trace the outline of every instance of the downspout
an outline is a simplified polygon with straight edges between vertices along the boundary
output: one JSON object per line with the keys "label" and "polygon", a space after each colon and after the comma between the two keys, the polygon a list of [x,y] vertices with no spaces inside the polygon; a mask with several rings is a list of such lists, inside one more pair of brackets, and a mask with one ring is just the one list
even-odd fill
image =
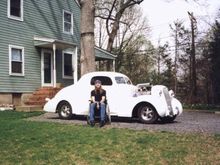
{"label": "downspout", "polygon": [[56,44],[53,43],[53,86],[55,89],[56,85]]}
{"label": "downspout", "polygon": [[74,85],[78,80],[78,56],[77,51],[78,53],[77,49],[77,45],[75,48],[75,53],[74,58],[73,62],[74,61],[73,63],[74,67],[74,74],[73,77],[74,75],[73,80]]}

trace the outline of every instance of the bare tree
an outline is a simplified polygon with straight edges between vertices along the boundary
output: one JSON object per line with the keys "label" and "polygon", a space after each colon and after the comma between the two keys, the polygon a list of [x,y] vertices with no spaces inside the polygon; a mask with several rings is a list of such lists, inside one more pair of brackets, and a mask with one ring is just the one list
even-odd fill
{"label": "bare tree", "polygon": [[134,4],[139,4],[144,0],[113,0],[112,2],[100,0],[97,0],[97,10],[99,10],[103,11],[96,16],[106,20],[106,28],[108,36],[107,50],[111,52],[113,48],[113,44],[117,35],[117,33],[119,29],[121,21],[121,17],[122,18],[125,11],[132,6],[136,5]]}
{"label": "bare tree", "polygon": [[81,65],[81,75],[83,75],[89,72],[95,71],[95,53],[94,49],[95,45],[94,38],[94,21],[95,9],[94,0],[80,0],[81,10],[81,57],[80,61]]}

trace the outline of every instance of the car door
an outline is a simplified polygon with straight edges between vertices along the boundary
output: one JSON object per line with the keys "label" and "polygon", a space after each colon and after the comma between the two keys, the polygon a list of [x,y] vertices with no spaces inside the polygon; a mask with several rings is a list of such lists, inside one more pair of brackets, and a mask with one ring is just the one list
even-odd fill
{"label": "car door", "polygon": [[116,115],[118,116],[122,116],[129,117],[131,116],[131,112],[132,110],[130,104],[131,106],[133,99],[132,101],[134,91],[132,90],[134,89],[132,84],[126,82],[125,77],[121,76],[117,76],[111,79],[113,79],[113,85],[109,93],[110,97],[108,100],[110,108],[111,113]]}
{"label": "car door", "polygon": [[88,76],[86,75],[81,78],[74,87],[75,88],[71,91],[72,95],[71,102],[74,104],[72,105],[73,111],[74,113],[79,115],[83,114],[83,115],[87,113],[88,111],[89,105],[90,93],[92,89],[92,86],[90,84],[90,76]]}

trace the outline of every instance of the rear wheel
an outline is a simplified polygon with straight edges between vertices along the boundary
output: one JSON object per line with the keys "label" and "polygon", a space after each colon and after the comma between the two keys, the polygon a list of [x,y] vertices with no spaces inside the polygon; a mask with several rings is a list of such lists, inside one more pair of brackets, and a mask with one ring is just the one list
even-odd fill
{"label": "rear wheel", "polygon": [[63,119],[71,119],[72,115],[72,110],[71,105],[67,102],[65,101],[61,103],[58,108],[58,113],[60,118]]}
{"label": "rear wheel", "polygon": [[139,120],[143,123],[147,124],[151,124],[156,122],[158,118],[158,115],[155,108],[152,105],[146,104],[144,105],[143,105],[139,108],[138,113]]}

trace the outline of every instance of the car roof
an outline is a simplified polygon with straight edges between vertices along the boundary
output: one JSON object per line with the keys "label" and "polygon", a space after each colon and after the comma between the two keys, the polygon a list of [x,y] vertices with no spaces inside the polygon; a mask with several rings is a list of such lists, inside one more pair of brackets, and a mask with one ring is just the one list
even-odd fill
{"label": "car roof", "polygon": [[110,76],[108,77],[116,76],[120,76],[127,77],[127,76],[121,73],[116,72],[104,71],[98,71],[96,72],[91,72],[84,75],[85,76]]}

